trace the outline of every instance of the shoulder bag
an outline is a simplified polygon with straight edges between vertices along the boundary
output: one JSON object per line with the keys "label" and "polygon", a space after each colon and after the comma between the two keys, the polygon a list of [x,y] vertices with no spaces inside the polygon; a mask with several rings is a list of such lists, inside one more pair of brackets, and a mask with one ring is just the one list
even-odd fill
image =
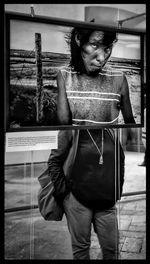
{"label": "shoulder bag", "polygon": [[[61,221],[63,217],[64,213],[63,204],[58,201],[56,197],[53,196],[54,190],[55,190],[53,182],[49,173],[48,167],[38,178],[41,187],[40,188],[37,197],[39,210],[43,218],[48,221],[53,221],[51,220],[57,221]],[[74,161],[76,154],[77,147],[78,141],[78,131],[74,132],[75,131],[72,131],[73,139],[72,143],[73,142],[66,160],[64,163],[63,168],[66,177],[69,177],[70,171]],[[57,153],[57,155],[60,155],[61,151],[60,149],[56,149],[54,153],[58,152]],[[63,132],[60,132],[60,140],[62,140],[62,136],[61,136]]]}

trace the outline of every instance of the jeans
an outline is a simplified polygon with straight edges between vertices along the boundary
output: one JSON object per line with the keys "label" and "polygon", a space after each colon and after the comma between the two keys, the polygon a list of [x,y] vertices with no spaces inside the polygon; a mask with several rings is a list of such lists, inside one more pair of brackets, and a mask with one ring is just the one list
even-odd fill
{"label": "jeans", "polygon": [[116,212],[116,208],[114,205],[112,208],[102,211],[89,209],[83,205],[76,199],[72,193],[69,193],[65,198],[63,203],[66,217],[69,231],[71,236],[73,256],[73,259],[77,260],[78,259],[90,259],[90,253],[89,255],[91,240],[91,233],[92,223],[95,232],[97,235],[102,251],[103,255],[103,259],[118,259],[118,226]]}

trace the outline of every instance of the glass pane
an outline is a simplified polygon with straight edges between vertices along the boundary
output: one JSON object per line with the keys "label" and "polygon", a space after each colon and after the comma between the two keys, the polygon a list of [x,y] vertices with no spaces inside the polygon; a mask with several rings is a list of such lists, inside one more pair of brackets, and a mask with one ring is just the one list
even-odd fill
{"label": "glass pane", "polygon": [[142,141],[142,128],[130,129],[120,129],[120,140],[122,143],[125,155],[125,179],[123,188],[123,192],[121,200],[118,204],[118,220],[120,239],[119,247],[120,251],[120,259],[146,259],[146,195],[146,166],[139,166],[143,163],[145,156],[145,147]]}
{"label": "glass pane", "polygon": [[[18,164],[11,164],[11,160],[6,152],[6,161],[10,164],[5,164],[5,251],[5,259],[72,259],[71,241],[66,219],[65,214],[62,221],[45,221],[40,214],[37,204],[37,194],[40,187],[37,177],[45,170],[50,152],[45,155],[43,150],[38,152],[38,162],[36,161],[37,153],[31,151],[22,153],[22,163],[18,161]],[[126,129],[115,130],[115,136],[118,136],[123,147],[125,156],[125,175],[122,195],[121,200],[117,202],[117,213],[119,233],[119,259],[146,259],[146,254],[146,205],[145,193],[146,187],[146,166],[139,166],[142,162],[144,158],[145,147],[142,142],[142,132],[140,127],[132,130]],[[102,252],[96,234],[92,227],[90,253],[91,259],[102,259]],[[43,162],[43,156],[46,158]],[[17,152],[12,155],[17,155]],[[39,161],[41,156],[41,162]]]}

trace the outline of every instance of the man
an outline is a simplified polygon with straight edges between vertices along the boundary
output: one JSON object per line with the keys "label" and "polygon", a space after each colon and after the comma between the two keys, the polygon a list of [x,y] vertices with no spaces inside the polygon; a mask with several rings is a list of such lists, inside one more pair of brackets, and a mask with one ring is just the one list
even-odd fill
{"label": "man", "polygon": [[[54,196],[63,203],[69,230],[71,236],[73,255],[73,259],[90,259],[89,255],[91,232],[91,226],[93,225],[95,231],[102,249],[103,259],[118,259],[118,230],[117,217],[115,203],[121,196],[124,177],[124,154],[120,145],[115,138],[112,129],[100,129],[72,130],[60,131],[58,141],[58,150],[52,150],[51,154],[48,161],[49,173],[54,184],[55,189]],[[116,41],[116,32],[104,32],[91,29],[74,28],[70,36],[71,58],[70,66],[60,70],[58,74],[57,82],[58,86],[58,101],[57,112],[59,124],[86,125],[105,124],[113,124],[117,122],[120,109],[126,123],[134,123],[130,101],[127,80],[123,74],[104,67],[106,64],[112,52],[113,45]],[[66,158],[69,157],[69,161],[63,168]]]}

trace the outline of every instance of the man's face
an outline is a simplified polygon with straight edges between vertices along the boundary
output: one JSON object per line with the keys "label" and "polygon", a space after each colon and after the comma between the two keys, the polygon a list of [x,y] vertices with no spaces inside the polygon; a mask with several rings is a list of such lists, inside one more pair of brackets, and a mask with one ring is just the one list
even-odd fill
{"label": "man's face", "polygon": [[103,45],[103,41],[104,33],[101,31],[94,31],[91,35],[88,42],[87,43],[83,45],[81,53],[85,68],[88,74],[91,73],[99,72],[103,68],[110,56],[112,51],[112,45],[106,46]]}

